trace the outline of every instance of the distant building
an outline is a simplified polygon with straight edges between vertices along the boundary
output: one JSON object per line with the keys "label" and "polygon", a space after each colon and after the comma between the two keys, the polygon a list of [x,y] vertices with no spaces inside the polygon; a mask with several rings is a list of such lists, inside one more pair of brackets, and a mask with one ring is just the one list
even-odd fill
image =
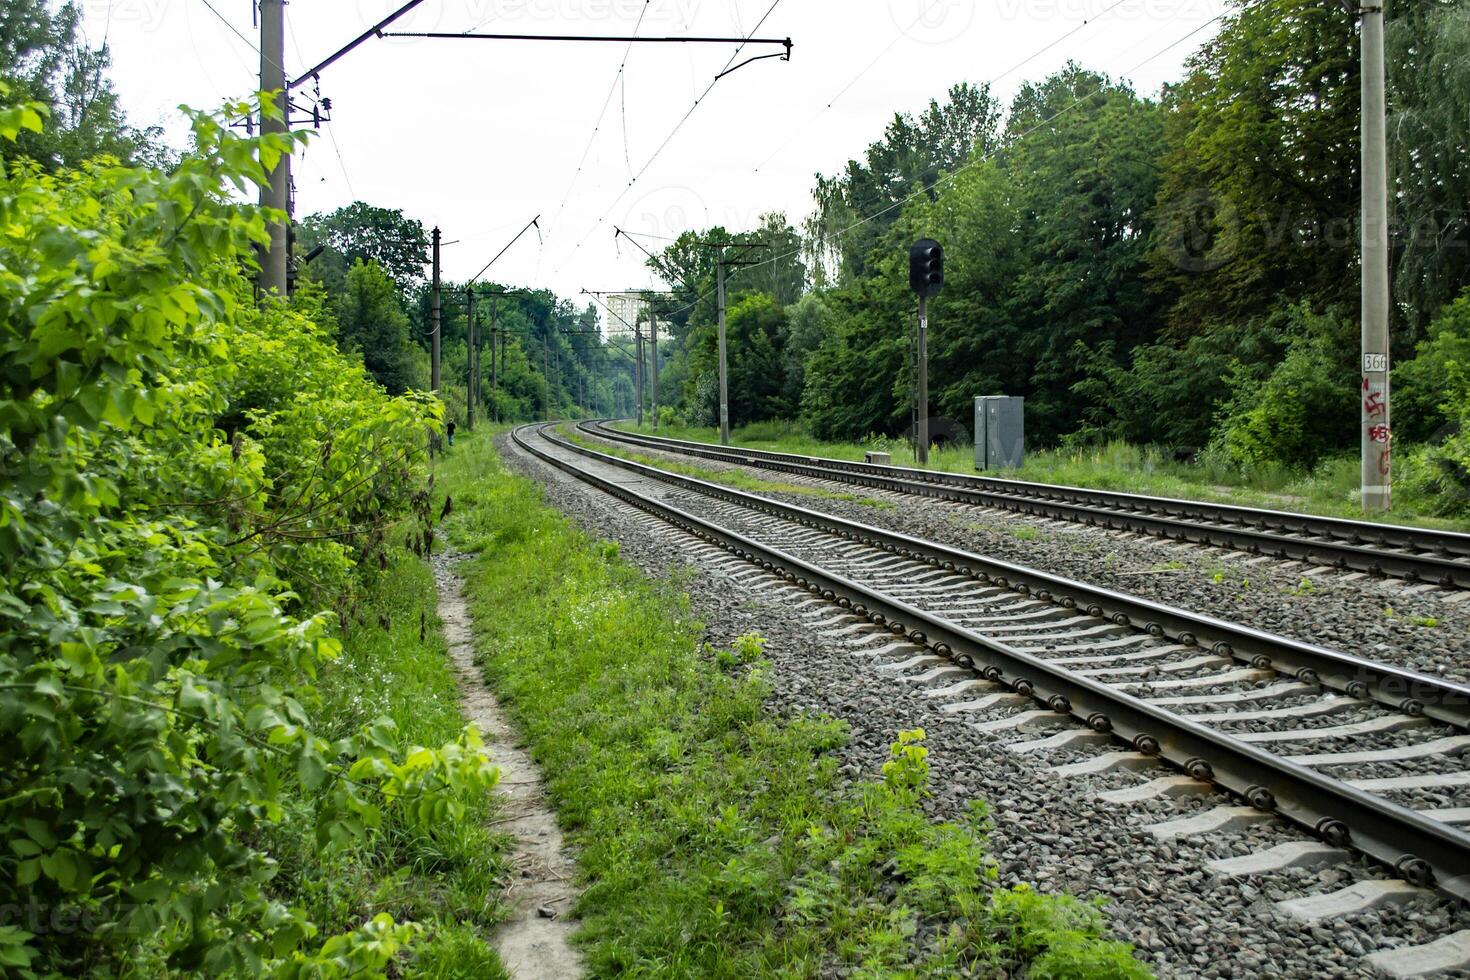
{"label": "distant building", "polygon": [[612,315],[608,318],[607,329],[608,334],[632,334],[636,324],[646,317],[648,304],[642,292],[610,293],[606,298],[606,303]]}

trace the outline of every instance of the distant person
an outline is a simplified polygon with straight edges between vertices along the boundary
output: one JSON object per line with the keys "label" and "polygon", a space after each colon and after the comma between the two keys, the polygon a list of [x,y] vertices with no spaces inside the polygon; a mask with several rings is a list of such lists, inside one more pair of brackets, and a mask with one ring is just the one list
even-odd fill
{"label": "distant person", "polygon": [[450,447],[454,446],[454,439],[456,428],[456,422],[451,418],[447,423],[446,428],[447,440]]}

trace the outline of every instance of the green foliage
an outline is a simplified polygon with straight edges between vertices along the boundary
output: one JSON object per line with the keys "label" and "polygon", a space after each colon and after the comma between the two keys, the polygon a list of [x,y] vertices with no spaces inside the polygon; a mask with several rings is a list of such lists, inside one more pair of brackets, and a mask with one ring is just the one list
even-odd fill
{"label": "green foliage", "polygon": [[1304,305],[1292,309],[1288,326],[1290,334],[1284,358],[1262,381],[1252,369],[1238,364],[1232,376],[1233,395],[1222,413],[1217,438],[1227,455],[1239,464],[1315,465],[1318,460],[1353,445],[1359,408],[1356,383],[1356,324],[1334,312],[1314,316]]}
{"label": "green foliage", "polygon": [[26,133],[8,134],[0,145],[0,163],[24,156],[50,169],[74,165],[105,154],[126,161],[145,160],[161,165],[169,162],[157,126],[140,132],[127,124],[117,95],[106,76],[111,60],[107,45],[91,49],[83,34],[81,4],[67,1],[54,6],[46,0],[8,0],[0,9],[0,84],[10,89],[17,100],[37,102],[52,120],[48,128],[28,127]]}
{"label": "green foliage", "polygon": [[1150,256],[1151,274],[1175,296],[1169,316],[1174,330],[1186,336],[1220,324],[1243,321],[1305,296],[1316,305],[1352,303],[1358,290],[1355,218],[1359,199],[1357,173],[1359,109],[1358,45],[1353,20],[1340,9],[1306,0],[1283,0],[1269,4],[1240,3],[1218,33],[1190,62],[1187,78],[1166,90],[1166,144],[1155,216],[1159,227]]}
{"label": "green foliage", "polygon": [[840,782],[833,750],[846,738],[842,724],[821,716],[772,717],[762,706],[769,684],[762,670],[732,671],[734,660],[760,660],[764,643],[752,634],[735,640],[725,662],[708,656],[678,583],[657,584],[607,554],[563,517],[543,505],[533,484],[504,472],[483,436],[468,438],[442,471],[456,507],[447,527],[457,546],[478,552],[467,580],[482,665],[541,763],[561,821],[577,851],[587,885],[577,909],[591,975],[748,977],[1021,975],[1045,963],[1055,976],[1072,964],[1108,964],[1116,977],[1145,976],[1125,946],[1102,939],[1102,918],[1093,907],[1046,895],[1020,910],[995,883],[998,869],[986,854],[982,806],[955,823],[932,823],[920,805],[929,788],[923,732],[902,732],[881,779]]}
{"label": "green foliage", "polygon": [[[324,939],[307,916],[271,893],[277,863],[255,842],[287,817],[288,786],[312,802],[307,815],[324,854],[355,845],[380,827],[418,833],[434,818],[454,818],[495,776],[472,730],[437,752],[402,745],[391,722],[376,720],[330,741],[313,729],[314,682],[341,653],[328,616],[304,605],[298,583],[334,593],[361,558],[381,553],[388,527],[407,516],[408,488],[424,479],[422,441],[438,410],[428,398],[388,398],[290,311],[274,305],[255,311],[237,260],[266,238],[262,214],[230,197],[261,181],[295,137],[236,138],[222,119],[269,108],[242,104],[191,118],[196,149],[167,175],[101,160],[51,175],[34,165],[17,166],[0,182],[0,488],[0,745],[8,762],[0,776],[0,904],[87,918],[87,932],[5,933],[4,957],[30,975],[108,973],[124,962],[212,974],[344,976],[383,969],[417,930],[383,917]],[[294,377],[264,375],[291,366],[296,338],[323,363]],[[0,130],[28,125],[32,110],[7,109]]]}
{"label": "green foliage", "polygon": [[379,265],[358,260],[347,272],[342,292],[334,298],[339,342],[344,349],[360,353],[367,370],[390,394],[399,395],[415,387],[427,387],[410,336],[410,325],[394,283]]}
{"label": "green foliage", "polygon": [[832,333],[806,362],[803,415],[819,438],[857,438],[871,432],[893,432],[908,425],[914,380],[907,368],[914,301],[907,288],[907,243],[921,236],[936,237],[946,245],[946,286],[930,307],[931,377],[935,379],[935,413],[968,422],[976,394],[1008,393],[1027,397],[1027,437],[1050,442],[1076,426],[1084,404],[1075,387],[1084,376],[1076,345],[1112,345],[1125,352],[1156,333],[1159,303],[1140,278],[1151,227],[1147,215],[1158,186],[1157,159],[1163,140],[1159,109],[1120,84],[1072,65],[1038,84],[1025,86],[1012,105],[1003,152],[984,141],[975,145],[972,166],[934,191],[909,203],[862,264],[866,277],[854,277],[822,297],[832,312]]}
{"label": "green foliage", "polygon": [[1464,148],[1470,144],[1470,63],[1463,55],[1470,47],[1470,10],[1460,0],[1427,0],[1388,7],[1385,52],[1389,106],[1389,170],[1396,228],[1393,291],[1397,313],[1416,329],[1470,284],[1470,169],[1464,166]]}
{"label": "green foliage", "polygon": [[404,293],[421,283],[430,245],[421,222],[407,217],[398,209],[381,208],[356,201],[329,213],[310,215],[301,222],[299,231],[302,250],[309,251],[320,244],[325,250],[311,262],[310,271],[313,277],[324,282],[332,293],[340,293],[346,288],[349,271],[359,263],[377,265]]}
{"label": "green foliage", "polygon": [[1459,422],[1466,395],[1464,388],[1455,384],[1456,371],[1470,370],[1470,289],[1444,308],[1428,326],[1428,337],[1417,346],[1414,357],[1394,364],[1392,382],[1394,439],[1418,443],[1438,440],[1450,433],[1446,430]]}

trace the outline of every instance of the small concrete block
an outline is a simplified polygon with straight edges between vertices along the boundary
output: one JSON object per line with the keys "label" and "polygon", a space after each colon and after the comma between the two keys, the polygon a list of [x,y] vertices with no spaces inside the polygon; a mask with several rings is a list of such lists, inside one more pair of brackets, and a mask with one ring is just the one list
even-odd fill
{"label": "small concrete block", "polygon": [[1052,727],[1066,722],[1067,716],[1048,709],[1037,709],[1015,713],[993,721],[978,723],[972,726],[978,730],[989,733],[999,733],[1009,731],[1021,731]]}
{"label": "small concrete block", "polygon": [[1075,729],[1060,732],[1039,740],[1011,743],[1005,747],[1010,751],[1016,753],[1029,753],[1035,751],[1047,751],[1052,749],[1088,743],[1105,743],[1111,741],[1112,736],[1086,729]]}
{"label": "small concrete block", "polygon": [[1465,602],[1470,599],[1470,590],[1462,590],[1443,596],[1440,601],[1450,604],[1457,604]]}
{"label": "small concrete block", "polygon": [[994,690],[999,686],[988,681],[970,678],[942,688],[932,689],[925,692],[925,696],[933,698],[940,698],[953,697],[975,691]]}
{"label": "small concrete block", "polygon": [[1458,752],[1470,746],[1470,736],[1459,735],[1385,749],[1289,756],[1292,762],[1308,766],[1346,764],[1356,765],[1377,762],[1401,761]]}
{"label": "small concrete block", "polygon": [[1392,732],[1425,726],[1432,723],[1428,718],[1403,715],[1386,714],[1370,720],[1346,725],[1317,728],[1294,729],[1278,731],[1239,733],[1233,736],[1240,741],[1251,743],[1294,741],[1304,741],[1355,736],[1378,732]]}
{"label": "small concrete block", "polygon": [[841,638],[864,632],[876,632],[883,633],[882,628],[865,621],[859,621],[838,629],[823,631],[817,634],[825,638],[834,639]]}
{"label": "small concrete block", "polygon": [[947,662],[942,665],[934,667],[924,673],[902,678],[906,683],[917,685],[928,685],[938,681],[961,677],[972,676],[973,672],[966,668],[962,668],[952,663]]}
{"label": "small concrete block", "polygon": [[1351,857],[1347,851],[1319,841],[1306,840],[1287,842],[1263,851],[1232,858],[1206,862],[1205,867],[1209,870],[1226,875],[1241,876],[1269,873],[1295,867],[1309,867],[1340,863]]}
{"label": "small concrete block", "polygon": [[1210,783],[1181,775],[1171,775],[1161,777],[1133,786],[1099,793],[1097,798],[1105,802],[1125,804],[1160,798],[1208,794],[1214,790]]}
{"label": "small concrete block", "polygon": [[1146,828],[1152,835],[1161,840],[1240,830],[1275,819],[1274,814],[1249,806],[1220,806],[1197,814],[1153,825]]}
{"label": "small concrete block", "polygon": [[940,710],[946,713],[960,713],[985,711],[997,706],[1018,704],[1028,702],[1030,699],[1022,695],[1006,692],[986,696],[978,699],[943,705]]}
{"label": "small concrete block", "polygon": [[1394,879],[1363,881],[1331,893],[1278,902],[1276,907],[1294,918],[1309,923],[1345,916],[1392,904],[1403,904],[1432,893],[1406,881]]}
{"label": "small concrete block", "polygon": [[1418,977],[1445,971],[1470,969],[1470,930],[1463,930],[1423,945],[1378,951],[1365,956],[1367,963],[1389,977],[1400,978]]}
{"label": "small concrete block", "polygon": [[1048,771],[1059,778],[1069,778],[1104,773],[1120,769],[1141,770],[1155,767],[1160,764],[1157,757],[1143,753],[1128,751],[1113,751],[1101,754],[1093,758],[1080,762],[1051,767]]}
{"label": "small concrete block", "polygon": [[898,672],[912,669],[918,667],[947,662],[944,658],[930,654],[922,654],[899,662],[880,665],[877,669],[887,671]]}

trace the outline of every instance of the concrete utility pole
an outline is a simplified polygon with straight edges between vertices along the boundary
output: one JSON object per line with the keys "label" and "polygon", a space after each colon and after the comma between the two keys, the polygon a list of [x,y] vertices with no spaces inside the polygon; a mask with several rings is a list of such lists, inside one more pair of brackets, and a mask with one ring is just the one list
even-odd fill
{"label": "concrete utility pole", "polygon": [[[273,97],[280,118],[261,118],[261,134],[285,134],[288,130],[287,116],[289,99],[284,68],[284,16],[285,0],[260,0],[260,91],[278,93]],[[289,213],[284,223],[273,219],[268,226],[270,242],[262,258],[259,285],[261,292],[286,297],[288,290],[289,233]],[[283,153],[260,192],[261,207],[289,212],[289,196],[291,156]]]}
{"label": "concrete utility pole", "polygon": [[1361,77],[1362,273],[1361,497],[1364,511],[1387,512],[1391,506],[1391,451],[1388,240],[1384,43],[1384,5],[1361,7]]}
{"label": "concrete utility pole", "polygon": [[[491,294],[492,304],[491,348],[492,362],[492,397],[495,397],[498,390],[498,368],[497,351],[498,329],[498,295]],[[497,408],[495,421],[499,421]]]}
{"label": "concrete utility pole", "polygon": [[720,245],[717,259],[717,309],[718,339],[719,391],[719,413],[720,441],[722,445],[729,445],[730,439],[726,327],[726,308],[724,246]]}
{"label": "concrete utility pole", "polygon": [[435,393],[439,392],[441,385],[441,278],[440,253],[441,231],[436,225],[432,230],[432,278],[431,301],[431,388]]}
{"label": "concrete utility pole", "polygon": [[658,390],[658,380],[659,368],[657,342],[658,329],[656,312],[651,301],[649,306],[650,316],[650,337],[652,366],[651,371],[652,417],[652,426],[656,430],[658,426],[658,411],[659,407]]}
{"label": "concrete utility pole", "polygon": [[473,431],[475,412],[477,369],[477,342],[475,324],[474,291],[472,283],[465,286],[467,306],[466,320],[467,354],[467,370],[466,381],[467,393],[466,428]]}

